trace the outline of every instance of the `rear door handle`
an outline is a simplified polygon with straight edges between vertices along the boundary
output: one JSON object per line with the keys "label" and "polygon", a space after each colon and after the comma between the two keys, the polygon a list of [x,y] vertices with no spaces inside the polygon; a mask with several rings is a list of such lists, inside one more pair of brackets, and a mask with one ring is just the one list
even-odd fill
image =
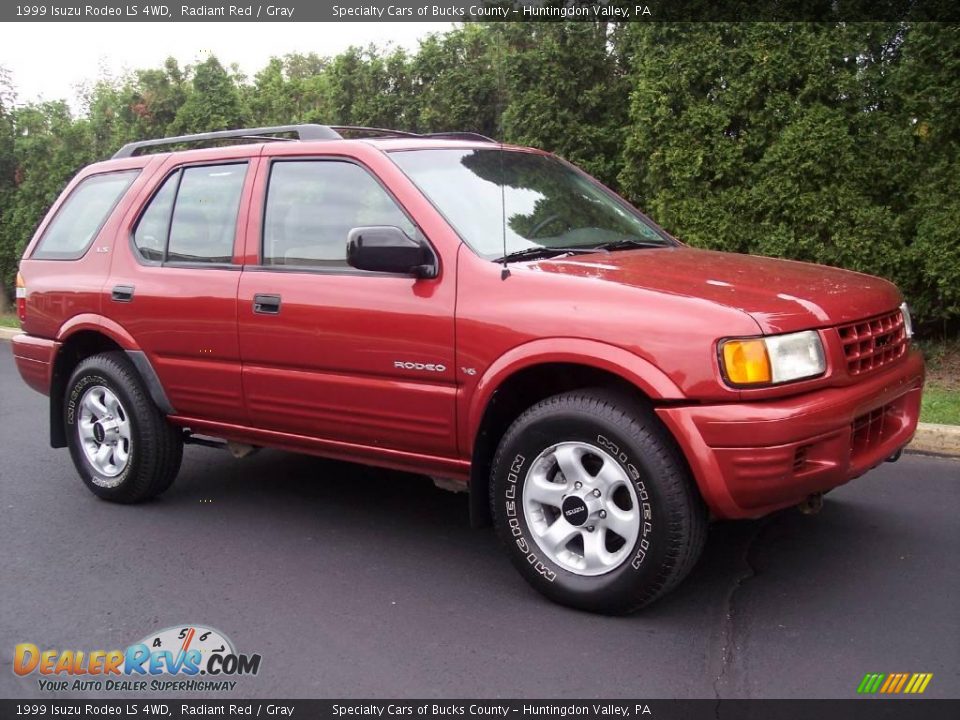
{"label": "rear door handle", "polygon": [[111,300],[117,302],[128,302],[132,301],[134,294],[134,286],[123,285],[119,285],[112,288]]}
{"label": "rear door handle", "polygon": [[280,312],[281,296],[268,294],[255,294],[253,302],[253,312],[261,314],[277,314]]}

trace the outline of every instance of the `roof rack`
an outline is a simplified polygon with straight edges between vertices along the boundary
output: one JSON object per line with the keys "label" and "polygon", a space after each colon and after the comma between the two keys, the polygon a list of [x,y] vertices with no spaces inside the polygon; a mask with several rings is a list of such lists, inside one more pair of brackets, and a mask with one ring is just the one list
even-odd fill
{"label": "roof rack", "polygon": [[481,134],[473,132],[467,132],[455,131],[453,132],[440,132],[423,134],[419,137],[439,139],[464,140],[470,140],[493,143],[498,141]]}
{"label": "roof rack", "polygon": [[335,131],[342,135],[341,131],[377,137],[420,137],[417,133],[405,131],[374,127],[360,126],[348,126],[334,125],[329,128]]}
{"label": "roof rack", "polygon": [[300,141],[315,140],[329,140],[342,139],[339,134],[327,126],[315,124],[300,124],[209,132],[133,142],[123,146],[113,155],[113,159],[137,156],[142,149],[184,143],[195,143],[222,139],[283,140],[289,139],[274,136],[281,133],[295,134]]}
{"label": "roof rack", "polygon": [[236,139],[260,141],[289,141],[294,138],[282,137],[282,134],[295,135],[297,140],[303,141],[344,139],[341,132],[356,133],[373,136],[386,137],[418,137],[440,139],[472,140],[492,143],[497,141],[480,134],[471,132],[447,132],[420,134],[404,131],[362,126],[330,126],[315,124],[299,124],[267,127],[227,130],[185,135],[127,143],[113,155],[113,159],[134,157],[147,148],[171,145],[203,142],[226,139]]}

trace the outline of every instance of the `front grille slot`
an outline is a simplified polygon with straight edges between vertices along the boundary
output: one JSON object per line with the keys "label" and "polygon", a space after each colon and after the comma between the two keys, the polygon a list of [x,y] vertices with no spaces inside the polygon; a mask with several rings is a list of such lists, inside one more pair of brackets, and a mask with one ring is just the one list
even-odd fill
{"label": "front grille slot", "polygon": [[855,456],[868,450],[887,439],[887,436],[896,431],[900,426],[895,416],[896,412],[895,407],[891,404],[876,409],[856,418],[852,424],[851,449]]}
{"label": "front grille slot", "polygon": [[895,361],[905,355],[907,348],[907,338],[902,314],[900,309],[886,315],[838,327],[838,331],[843,348],[849,374],[856,376],[878,369]]}

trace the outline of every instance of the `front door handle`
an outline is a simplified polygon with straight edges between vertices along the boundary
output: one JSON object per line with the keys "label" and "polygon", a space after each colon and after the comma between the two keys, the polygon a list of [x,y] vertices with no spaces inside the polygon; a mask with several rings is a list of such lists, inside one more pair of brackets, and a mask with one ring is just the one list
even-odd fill
{"label": "front door handle", "polygon": [[280,312],[281,296],[268,294],[255,294],[253,302],[253,312],[261,314],[277,314]]}
{"label": "front door handle", "polygon": [[134,293],[134,286],[118,285],[112,289],[111,298],[113,302],[128,302],[132,301]]}

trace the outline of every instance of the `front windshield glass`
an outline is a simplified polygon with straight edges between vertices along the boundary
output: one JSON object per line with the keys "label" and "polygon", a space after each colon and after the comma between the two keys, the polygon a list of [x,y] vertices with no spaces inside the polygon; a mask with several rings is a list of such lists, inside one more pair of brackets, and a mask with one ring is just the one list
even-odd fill
{"label": "front windshield glass", "polygon": [[632,208],[612,196],[594,181],[554,157],[519,151],[462,148],[395,151],[390,156],[448,220],[466,242],[480,255],[492,259],[504,256],[504,217],[506,237],[506,254],[537,248],[564,249],[582,249],[617,243],[673,245],[669,236]]}

